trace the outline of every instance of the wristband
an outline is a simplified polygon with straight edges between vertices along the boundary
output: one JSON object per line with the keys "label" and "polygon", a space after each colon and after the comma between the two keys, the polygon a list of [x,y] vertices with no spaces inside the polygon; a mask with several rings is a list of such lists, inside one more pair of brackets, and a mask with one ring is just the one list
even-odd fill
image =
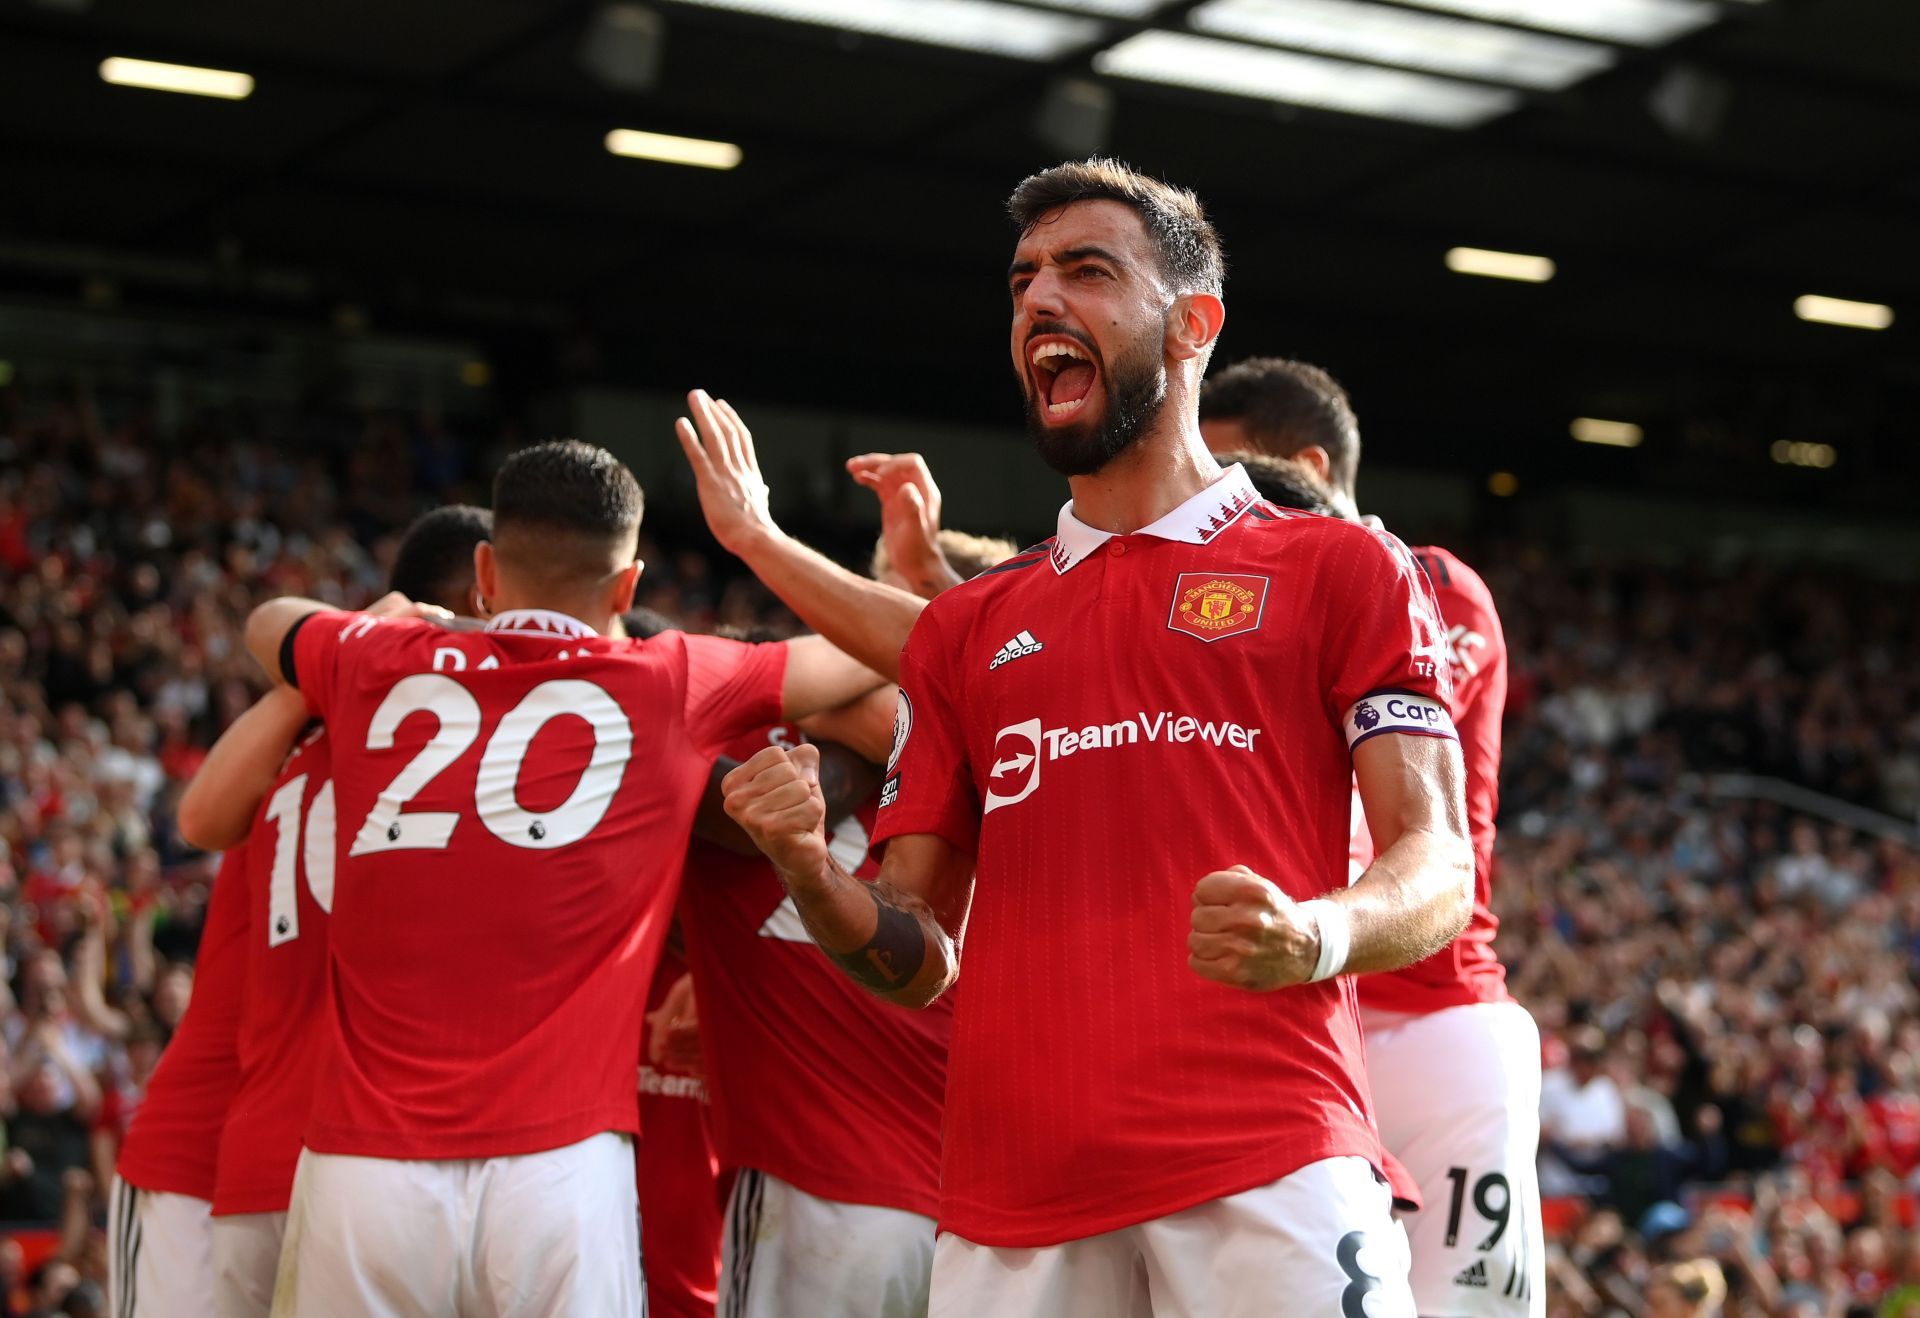
{"label": "wristband", "polygon": [[1351,917],[1343,906],[1322,898],[1305,902],[1301,908],[1310,918],[1318,933],[1319,947],[1317,961],[1308,982],[1320,982],[1340,974],[1346,966],[1351,950]]}

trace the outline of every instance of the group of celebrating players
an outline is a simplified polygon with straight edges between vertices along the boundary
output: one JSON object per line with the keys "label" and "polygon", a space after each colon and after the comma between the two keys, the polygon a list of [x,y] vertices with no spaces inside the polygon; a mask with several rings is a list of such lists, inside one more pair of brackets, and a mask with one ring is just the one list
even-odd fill
{"label": "group of celebrating players", "polygon": [[111,1201],[112,1302],[119,1316],[713,1314],[747,1318],[1523,1315],[1544,1312],[1536,1148],[1539,1036],[1505,989],[1488,905],[1506,650],[1485,584],[1444,549],[1410,550],[1354,509],[1358,427],[1339,386],[1315,368],[1268,358],[1205,376],[1224,318],[1221,243],[1193,194],[1096,159],[1036,173],[1012,195],[1011,352],[1037,450],[1072,488],[1054,536],[1026,550],[940,530],[938,488],[914,455],[869,455],[848,465],[881,500],[885,547],[872,578],[846,571],[780,532],[746,425],[730,405],[696,392],[678,429],[709,527],[816,635],[767,644],[687,634],[632,612],[641,490],[610,453],[574,440],[521,449],[496,474],[492,509],[440,508],[407,533],[387,597],[363,613],[282,597],[253,612],[246,641],[276,687],[222,736],[180,805],[182,832],[222,856],[192,1005],[127,1139]]}

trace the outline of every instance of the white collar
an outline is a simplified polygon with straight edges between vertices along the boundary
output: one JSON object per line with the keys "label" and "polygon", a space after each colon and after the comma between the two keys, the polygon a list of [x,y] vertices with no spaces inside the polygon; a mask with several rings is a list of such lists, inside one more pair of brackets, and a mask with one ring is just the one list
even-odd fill
{"label": "white collar", "polygon": [[497,614],[486,623],[485,632],[511,631],[539,633],[574,639],[596,636],[596,632],[586,624],[566,614],[542,609],[515,609]]}
{"label": "white collar", "polygon": [[[1234,521],[1258,500],[1258,493],[1240,463],[1228,467],[1216,481],[1135,534],[1194,544],[1206,544]],[[1077,519],[1070,499],[1059,513],[1052,563],[1057,573],[1064,574],[1113,538],[1116,533],[1096,529]]]}

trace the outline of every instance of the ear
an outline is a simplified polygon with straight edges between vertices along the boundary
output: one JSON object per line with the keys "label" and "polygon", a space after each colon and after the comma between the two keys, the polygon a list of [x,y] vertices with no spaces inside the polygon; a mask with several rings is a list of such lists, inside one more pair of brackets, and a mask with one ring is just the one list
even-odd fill
{"label": "ear", "polygon": [[644,569],[644,563],[636,558],[632,563],[618,572],[613,579],[611,588],[610,611],[616,617],[624,614],[632,608],[637,586]]}
{"label": "ear", "polygon": [[1166,349],[1169,356],[1176,360],[1204,359],[1218,338],[1224,326],[1225,315],[1224,302],[1217,296],[1205,293],[1191,293],[1175,299],[1168,322]]}
{"label": "ear", "polygon": [[[499,583],[497,561],[490,541],[481,541],[475,544],[474,555],[475,575],[474,590],[478,598],[475,602],[486,601],[489,607],[499,599]],[[476,613],[476,616],[485,617],[486,613]]]}
{"label": "ear", "polygon": [[1323,482],[1331,483],[1331,456],[1324,447],[1319,445],[1308,445],[1296,451],[1292,457],[1310,467]]}

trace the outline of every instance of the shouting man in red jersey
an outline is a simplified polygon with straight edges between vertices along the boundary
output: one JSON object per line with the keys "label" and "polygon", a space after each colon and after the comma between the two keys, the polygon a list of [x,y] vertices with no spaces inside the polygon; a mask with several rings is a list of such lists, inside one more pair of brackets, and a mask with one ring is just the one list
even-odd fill
{"label": "shouting man in red jersey", "polygon": [[676,894],[680,855],[715,755],[734,738],[771,722],[836,707],[878,686],[879,678],[816,637],[762,647],[671,632],[649,640],[609,639],[638,582],[639,485],[610,453],[577,441],[556,441],[514,453],[495,477],[492,539],[476,549],[477,585],[491,616],[484,631],[449,632],[424,621],[376,619],[290,598],[263,604],[248,621],[248,646],[269,673],[297,687],[328,727],[338,836],[326,1046],[294,1184],[276,1313],[621,1318],[643,1311],[633,1155],[643,1009]]}
{"label": "shouting man in red jersey", "polygon": [[[1457,936],[1471,907],[1471,860],[1438,620],[1425,578],[1398,541],[1363,527],[1265,505],[1240,469],[1221,470],[1201,440],[1196,409],[1201,376],[1224,319],[1220,243],[1193,195],[1102,160],[1033,175],[1012,196],[1011,349],[1037,448],[1073,489],[1054,537],[928,604],[899,659],[902,696],[876,833],[889,844],[878,881],[861,883],[832,861],[809,749],[768,748],[729,776],[728,808],[773,860],[813,938],[850,976],[891,1001],[922,1006],[967,970],[950,1054],[932,1314],[956,1318],[1413,1313],[1404,1236],[1392,1219],[1368,1094],[1352,974],[1410,965]],[[736,416],[700,405],[700,433],[681,429],[711,525],[808,622],[876,660],[902,608],[781,537],[757,497]],[[1345,884],[1351,783],[1356,776],[1381,852],[1359,883]]]}
{"label": "shouting man in red jersey", "polygon": [[[1498,926],[1490,905],[1507,658],[1503,630],[1489,589],[1477,574],[1444,548],[1426,547],[1414,551],[1437,595],[1452,683],[1450,711],[1461,741],[1475,872],[1474,907],[1467,929],[1445,948],[1412,966],[1359,981],[1369,1073],[1383,1140],[1417,1183],[1425,1208],[1409,1220],[1413,1291],[1423,1318],[1524,1318],[1545,1313],[1545,1259],[1536,1168],[1541,1076],[1539,1034],[1530,1014],[1507,994],[1504,970],[1492,946]],[[1328,482],[1344,515],[1353,516],[1360,441],[1358,423],[1344,389],[1324,370],[1298,361],[1268,358],[1241,362],[1208,378],[1200,399],[1201,431],[1216,454],[1247,450],[1302,461]],[[1373,857],[1366,819],[1356,813],[1351,873],[1358,875]]]}

